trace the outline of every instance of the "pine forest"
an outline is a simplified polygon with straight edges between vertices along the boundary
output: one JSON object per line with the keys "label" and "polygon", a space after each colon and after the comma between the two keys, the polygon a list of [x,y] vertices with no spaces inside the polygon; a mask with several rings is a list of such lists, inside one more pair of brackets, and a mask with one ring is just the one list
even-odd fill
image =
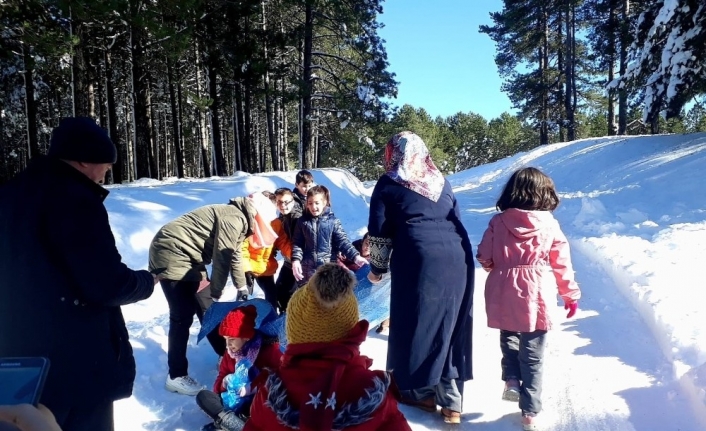
{"label": "pine forest", "polygon": [[[545,144],[608,135],[706,132],[706,3],[702,0],[503,0],[501,10],[491,13],[489,24],[467,30],[484,34],[494,42],[496,68],[515,110],[490,119],[472,112],[459,112],[447,118],[432,118],[422,106],[394,105],[399,83],[391,69],[380,30],[384,24],[383,0],[0,0],[0,184],[24,169],[31,158],[47,153],[52,128],[65,116],[90,116],[106,129],[119,150],[108,183],[123,183],[145,178],[228,176],[239,170],[252,173],[326,167],[345,167],[362,180],[376,179],[382,172],[381,156],[386,140],[400,130],[413,130],[425,140],[438,167],[447,175]],[[482,83],[458,81],[457,86],[474,86]]]}

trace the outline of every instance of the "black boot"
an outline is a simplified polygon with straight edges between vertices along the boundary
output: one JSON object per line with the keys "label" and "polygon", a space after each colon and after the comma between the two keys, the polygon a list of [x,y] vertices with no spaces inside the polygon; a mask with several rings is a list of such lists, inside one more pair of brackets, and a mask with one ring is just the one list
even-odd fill
{"label": "black boot", "polygon": [[235,412],[231,411],[224,411],[219,414],[219,418],[215,422],[216,427],[223,431],[242,431],[245,425],[245,422]]}

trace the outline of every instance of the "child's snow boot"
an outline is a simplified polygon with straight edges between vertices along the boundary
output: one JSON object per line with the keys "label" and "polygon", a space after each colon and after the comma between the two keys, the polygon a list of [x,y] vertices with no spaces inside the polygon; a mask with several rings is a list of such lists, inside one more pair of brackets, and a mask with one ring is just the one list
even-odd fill
{"label": "child's snow boot", "polygon": [[245,425],[245,423],[235,412],[231,411],[224,411],[219,414],[219,418],[215,421],[215,425],[221,430],[226,431],[242,431]]}
{"label": "child's snow boot", "polygon": [[514,402],[519,402],[520,394],[520,384],[518,380],[510,378],[505,381],[505,385],[502,397],[503,400]]}
{"label": "child's snow boot", "polygon": [[523,431],[539,431],[536,413],[525,412],[523,410],[521,424],[522,422]]}

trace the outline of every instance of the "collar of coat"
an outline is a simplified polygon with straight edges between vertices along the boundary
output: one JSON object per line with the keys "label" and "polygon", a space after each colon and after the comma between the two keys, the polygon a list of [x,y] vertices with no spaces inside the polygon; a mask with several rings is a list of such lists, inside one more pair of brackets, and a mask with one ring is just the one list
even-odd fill
{"label": "collar of coat", "polygon": [[[346,336],[333,342],[291,344],[287,346],[278,372],[269,374],[265,386],[267,397],[265,405],[273,411],[280,422],[291,428],[300,429],[304,424],[306,429],[317,430],[339,430],[361,424],[372,418],[374,414],[384,401],[392,380],[388,373],[380,372],[370,380],[370,386],[361,392],[365,394],[355,401],[347,400],[340,404],[335,393],[340,389],[339,383],[347,367],[354,364],[367,369],[372,365],[372,360],[359,354],[359,346],[366,338],[369,325],[367,321],[362,320],[352,328]],[[300,405],[292,405],[289,401],[288,392],[281,377],[288,369],[291,373],[302,367],[312,367],[319,368],[321,363],[327,364],[331,371],[328,376],[317,382],[308,382],[306,391],[310,392],[308,400]]]}
{"label": "collar of coat", "polygon": [[228,204],[234,206],[240,210],[246,217],[248,224],[246,234],[245,236],[247,237],[252,235],[254,230],[253,225],[254,227],[256,211],[252,203],[250,203],[248,199],[243,197],[231,198]]}
{"label": "collar of coat", "polygon": [[[332,423],[327,424],[323,421],[318,421],[319,430],[340,430],[359,425],[371,419],[384,401],[391,382],[390,373],[384,373],[381,377],[375,376],[370,387],[365,391],[365,395],[354,402],[346,403],[340,406],[335,405],[335,392],[324,397],[321,393],[309,395],[311,399],[304,406],[307,410],[318,409],[322,412],[320,416],[315,412],[307,412],[307,415],[322,418],[330,407],[334,414]],[[288,394],[283,382],[275,372],[268,376],[265,386],[268,393],[265,405],[273,411],[279,422],[292,429],[300,429],[301,410],[291,404],[288,399]]]}
{"label": "collar of coat", "polygon": [[109,193],[109,191],[100,185],[94,182],[85,175],[67,163],[54,157],[40,156],[35,163],[35,166],[41,170],[46,169],[55,175],[69,179],[87,188],[98,196],[102,202],[105,200]]}

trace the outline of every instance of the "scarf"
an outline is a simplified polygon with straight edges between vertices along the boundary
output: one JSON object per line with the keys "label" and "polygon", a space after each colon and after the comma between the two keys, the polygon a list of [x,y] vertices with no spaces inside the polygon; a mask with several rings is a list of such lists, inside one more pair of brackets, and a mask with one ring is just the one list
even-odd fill
{"label": "scarf", "polygon": [[386,173],[392,180],[413,191],[435,202],[439,199],[445,183],[444,177],[434,164],[425,144],[419,136],[411,132],[405,131],[393,136],[387,144],[385,154],[385,165]]}
{"label": "scarf", "polygon": [[253,365],[259,354],[260,346],[261,348],[262,339],[260,335],[256,334],[252,339],[245,343],[241,349],[234,353],[229,350],[227,350],[228,355],[235,360],[236,367],[241,359],[248,359]]}

